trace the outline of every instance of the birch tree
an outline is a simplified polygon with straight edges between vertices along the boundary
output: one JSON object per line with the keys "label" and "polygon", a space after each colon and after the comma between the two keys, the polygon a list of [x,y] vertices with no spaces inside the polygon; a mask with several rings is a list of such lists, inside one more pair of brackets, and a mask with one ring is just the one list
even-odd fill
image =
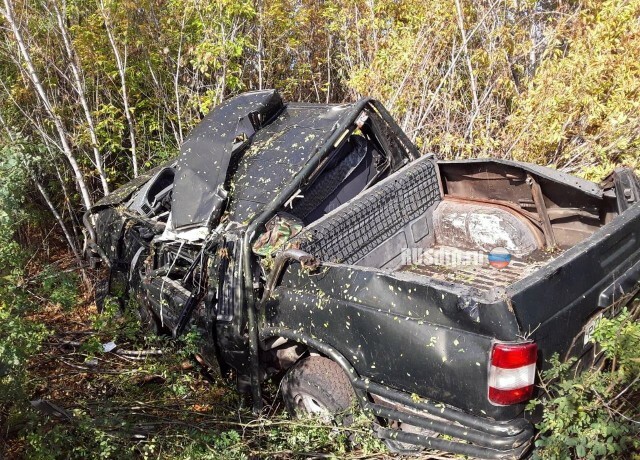
{"label": "birch tree", "polygon": [[68,59],[68,65],[71,70],[73,78],[74,88],[83,111],[90,137],[94,158],[95,166],[98,173],[104,195],[109,195],[109,188],[106,176],[104,170],[104,160],[100,150],[94,122],[85,92],[84,76],[68,30],[65,16],[66,2],[63,1],[62,12],[54,0],[52,5],[66,55]]}
{"label": "birch tree", "polygon": [[[29,162],[28,158],[22,154],[22,162],[36,188],[44,200],[50,212],[59,226],[76,261],[79,267],[83,265],[80,251],[78,249],[78,240],[73,234],[58,211],[45,187],[43,186]],[[11,142],[15,145],[20,141],[8,125],[0,112],[0,124]],[[85,271],[81,267],[81,271],[85,284],[88,280]]]}
{"label": "birch tree", "polygon": [[120,91],[125,115],[128,126],[130,143],[131,158],[134,177],[138,177],[138,168],[137,147],[134,120],[131,111],[129,100],[126,76],[127,62],[127,45],[125,41],[123,54],[119,49],[114,34],[113,25],[111,21],[109,13],[105,5],[104,0],[100,0],[100,11],[103,17],[105,29],[115,59],[120,81]]}
{"label": "birch tree", "polygon": [[22,32],[16,20],[12,0],[3,0],[4,4],[4,9],[0,9],[0,14],[5,18],[12,32],[20,54],[25,65],[27,78],[33,86],[50,119],[54,126],[59,140],[59,145],[62,152],[68,161],[74,173],[75,181],[85,209],[89,209],[92,204],[90,193],[79,165],[69,143],[68,134],[60,117],[56,112],[53,104],[43,86],[33,63],[29,49],[25,43]]}

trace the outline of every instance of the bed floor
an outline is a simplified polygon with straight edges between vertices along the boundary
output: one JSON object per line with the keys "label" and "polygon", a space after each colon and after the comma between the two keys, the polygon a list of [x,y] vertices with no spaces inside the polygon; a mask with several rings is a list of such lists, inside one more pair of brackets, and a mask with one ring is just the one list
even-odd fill
{"label": "bed floor", "polygon": [[533,254],[524,258],[512,257],[508,266],[500,269],[490,265],[486,254],[444,246],[435,246],[422,253],[412,255],[412,264],[400,266],[399,270],[446,281],[459,283],[476,288],[481,291],[488,291],[494,288],[507,286],[526,277],[559,255],[560,251],[550,253],[543,251],[537,251]]}

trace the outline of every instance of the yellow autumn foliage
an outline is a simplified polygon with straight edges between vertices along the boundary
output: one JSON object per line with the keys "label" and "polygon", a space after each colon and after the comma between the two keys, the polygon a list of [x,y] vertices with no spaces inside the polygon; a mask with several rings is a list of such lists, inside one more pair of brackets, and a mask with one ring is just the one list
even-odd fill
{"label": "yellow autumn foliage", "polygon": [[509,116],[501,141],[502,155],[517,159],[562,167],[591,179],[598,179],[617,165],[623,164],[638,168],[640,156],[640,1],[636,0],[588,1],[578,15],[563,22],[557,29],[554,39],[534,77],[518,100],[514,112]]}

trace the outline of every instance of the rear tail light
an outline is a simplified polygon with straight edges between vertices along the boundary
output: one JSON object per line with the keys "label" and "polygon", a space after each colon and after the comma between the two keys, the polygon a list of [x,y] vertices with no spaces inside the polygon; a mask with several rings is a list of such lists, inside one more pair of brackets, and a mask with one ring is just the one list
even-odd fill
{"label": "rear tail light", "polygon": [[493,347],[491,355],[491,363],[489,371],[489,388],[488,397],[491,403],[498,405],[510,405],[529,400],[533,394],[537,356],[537,345],[533,343],[522,343],[518,344],[496,343]]}

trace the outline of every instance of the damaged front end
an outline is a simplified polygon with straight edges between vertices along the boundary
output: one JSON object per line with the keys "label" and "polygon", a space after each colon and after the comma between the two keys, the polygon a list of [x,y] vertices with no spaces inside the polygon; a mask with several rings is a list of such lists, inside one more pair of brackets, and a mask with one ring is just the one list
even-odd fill
{"label": "damaged front end", "polygon": [[283,109],[282,99],[275,91],[261,91],[242,95],[227,101],[208,114],[187,138],[177,159],[152,170],[137,178],[97,203],[85,216],[84,221],[88,234],[89,257],[93,263],[102,262],[107,273],[105,277],[108,292],[123,298],[134,296],[146,316],[150,316],[156,327],[170,331],[173,336],[178,336],[184,331],[195,309],[207,296],[216,297],[210,292],[208,279],[217,277],[220,256],[224,253],[225,244],[222,229],[234,226],[221,218],[227,204],[229,164],[245,149],[256,132],[271,122]]}

